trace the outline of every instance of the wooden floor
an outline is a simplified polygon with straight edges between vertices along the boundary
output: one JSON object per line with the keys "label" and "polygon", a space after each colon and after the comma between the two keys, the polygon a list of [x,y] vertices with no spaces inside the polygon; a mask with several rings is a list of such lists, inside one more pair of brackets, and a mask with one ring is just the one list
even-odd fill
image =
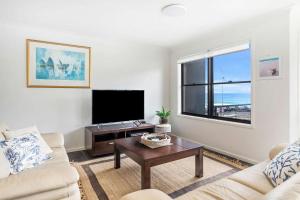
{"label": "wooden floor", "polygon": [[97,158],[99,158],[113,155],[114,154],[109,154],[101,156],[94,157],[89,154],[86,150],[83,150],[81,151],[70,152],[68,153],[67,154],[69,158],[70,162],[81,162],[91,160]]}
{"label": "wooden floor", "polygon": [[68,154],[69,160],[72,162],[81,162],[93,159],[94,158],[90,156],[87,152],[88,151],[82,150],[84,151],[80,151],[70,152]]}

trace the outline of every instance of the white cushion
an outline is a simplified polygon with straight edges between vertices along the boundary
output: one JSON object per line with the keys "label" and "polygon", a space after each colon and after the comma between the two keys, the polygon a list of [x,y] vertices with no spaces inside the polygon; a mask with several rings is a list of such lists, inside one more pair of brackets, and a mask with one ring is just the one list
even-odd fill
{"label": "white cushion", "polygon": [[277,186],[287,180],[294,175],[299,171],[300,171],[300,145],[296,143],[292,144],[291,144],[273,158],[271,162],[267,165],[264,171],[265,174],[269,179],[274,186]]}
{"label": "white cushion", "polygon": [[5,138],[3,134],[1,132],[0,134],[0,141],[5,141]]}
{"label": "white cushion", "polygon": [[49,154],[53,152],[52,150],[45,141],[42,137],[36,126],[31,126],[33,127],[30,127],[13,131],[6,131],[5,130],[4,135],[7,140],[9,140],[13,138],[17,137],[31,133],[37,136],[39,140],[39,144],[42,152],[45,154]]}
{"label": "white cushion", "polygon": [[130,193],[122,197],[120,200],[173,200],[169,196],[161,191],[154,189],[144,189],[146,190],[142,190]]}
{"label": "white cushion", "polygon": [[8,130],[8,128],[6,124],[0,122],[0,141],[4,141],[5,139],[4,135],[3,134],[4,132]]}
{"label": "white cushion", "polygon": [[10,166],[9,162],[4,154],[4,149],[0,147],[0,179],[8,177],[10,174]]}

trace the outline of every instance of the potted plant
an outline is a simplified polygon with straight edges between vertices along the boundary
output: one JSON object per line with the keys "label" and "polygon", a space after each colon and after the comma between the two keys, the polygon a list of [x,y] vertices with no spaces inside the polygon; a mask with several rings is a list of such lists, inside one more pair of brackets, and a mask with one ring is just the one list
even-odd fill
{"label": "potted plant", "polygon": [[170,116],[171,112],[172,111],[166,111],[166,110],[163,106],[161,111],[156,111],[156,115],[160,117],[160,123],[162,124],[164,124],[168,123],[168,117]]}

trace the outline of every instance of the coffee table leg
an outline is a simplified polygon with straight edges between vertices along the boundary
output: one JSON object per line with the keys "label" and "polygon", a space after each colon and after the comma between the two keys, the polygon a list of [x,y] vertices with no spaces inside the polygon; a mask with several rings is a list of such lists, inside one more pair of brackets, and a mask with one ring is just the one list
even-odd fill
{"label": "coffee table leg", "polygon": [[118,148],[117,148],[115,144],[114,149],[114,168],[116,169],[120,168],[120,152]]}
{"label": "coffee table leg", "polygon": [[198,154],[195,155],[195,176],[200,178],[203,177],[203,149],[201,148],[198,153]]}
{"label": "coffee table leg", "polygon": [[141,166],[141,189],[147,189],[151,188],[151,169],[149,165],[145,164]]}

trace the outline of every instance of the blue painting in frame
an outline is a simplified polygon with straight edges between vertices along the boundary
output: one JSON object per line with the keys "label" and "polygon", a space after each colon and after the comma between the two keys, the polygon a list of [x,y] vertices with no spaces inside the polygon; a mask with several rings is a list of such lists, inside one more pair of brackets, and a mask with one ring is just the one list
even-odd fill
{"label": "blue painting in frame", "polygon": [[35,40],[31,40],[27,39],[27,87],[51,87],[90,88],[90,58],[91,48],[89,47],[74,45],[50,42]]}

